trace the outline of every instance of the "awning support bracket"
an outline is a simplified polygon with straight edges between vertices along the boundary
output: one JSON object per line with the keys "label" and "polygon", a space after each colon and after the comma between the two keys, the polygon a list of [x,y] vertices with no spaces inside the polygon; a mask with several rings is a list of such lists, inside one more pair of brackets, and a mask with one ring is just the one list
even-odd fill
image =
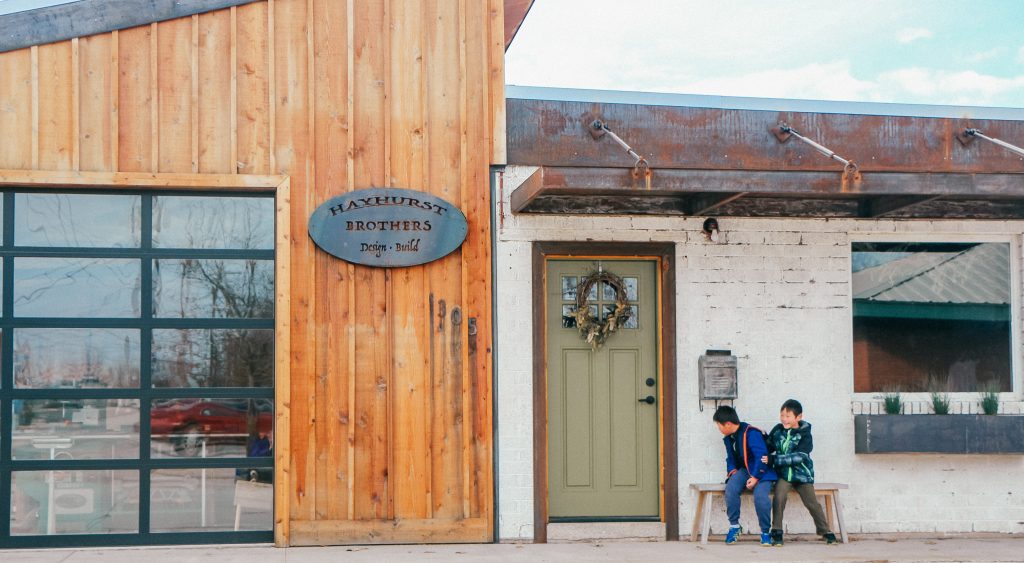
{"label": "awning support bracket", "polygon": [[979,130],[975,128],[966,128],[963,132],[957,135],[958,140],[965,146],[969,144],[975,138],[979,138],[1000,146],[1007,150],[1020,156],[1024,157],[1024,148],[1022,148],[999,139],[987,136]]}
{"label": "awning support bracket", "polygon": [[611,138],[625,150],[634,160],[633,169],[631,173],[633,180],[643,179],[647,190],[651,189],[652,172],[648,162],[644,157],[640,155],[609,128],[606,123],[598,119],[594,119],[590,124],[588,129],[591,135],[595,139],[599,139],[607,134]]}
{"label": "awning support bracket", "polygon": [[842,177],[842,185],[845,192],[851,178],[856,183],[860,182],[861,176],[858,165],[852,160],[843,158],[830,149],[802,135],[793,128],[784,123],[780,123],[777,127],[772,128],[772,132],[781,143],[785,143],[789,138],[794,137],[806,144],[821,154],[844,165]]}

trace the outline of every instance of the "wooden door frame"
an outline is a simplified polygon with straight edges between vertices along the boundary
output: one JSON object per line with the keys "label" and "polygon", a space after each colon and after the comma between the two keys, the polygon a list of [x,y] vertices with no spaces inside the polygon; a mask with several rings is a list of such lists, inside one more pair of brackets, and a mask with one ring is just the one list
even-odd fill
{"label": "wooden door frame", "polygon": [[547,543],[548,505],[547,406],[546,285],[546,262],[550,257],[572,259],[604,256],[618,258],[659,260],[660,323],[661,329],[659,334],[661,377],[660,462],[659,473],[661,477],[660,501],[662,521],[666,523],[666,540],[679,541],[678,477],[676,412],[675,247],[674,243],[582,242],[538,242],[532,244],[533,322],[533,407],[534,543]]}

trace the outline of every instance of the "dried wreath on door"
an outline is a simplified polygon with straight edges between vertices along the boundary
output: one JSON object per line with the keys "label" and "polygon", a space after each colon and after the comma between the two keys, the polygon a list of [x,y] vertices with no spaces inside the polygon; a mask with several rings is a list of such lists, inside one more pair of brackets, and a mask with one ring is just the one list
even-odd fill
{"label": "dried wreath on door", "polygon": [[[576,310],[574,315],[581,337],[589,343],[595,351],[620,327],[624,325],[631,315],[631,309],[629,305],[626,288],[623,279],[616,275],[605,271],[598,271],[582,278],[576,290]],[[601,288],[604,283],[615,292],[615,309],[603,319],[595,316],[589,304],[587,297],[594,286]]]}

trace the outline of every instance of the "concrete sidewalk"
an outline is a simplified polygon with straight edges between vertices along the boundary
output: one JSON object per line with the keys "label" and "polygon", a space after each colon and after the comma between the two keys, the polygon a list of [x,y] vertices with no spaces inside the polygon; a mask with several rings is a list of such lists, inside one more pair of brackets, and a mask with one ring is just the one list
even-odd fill
{"label": "concrete sidewalk", "polygon": [[718,542],[704,546],[689,542],[516,544],[315,547],[280,549],[262,545],[95,549],[0,550],[0,561],[18,563],[180,563],[198,561],[225,563],[253,563],[383,562],[390,563],[433,561],[458,562],[608,562],[751,561],[778,561],[909,562],[913,561],[946,562],[953,561],[1024,562],[1024,538],[1001,537],[993,539],[918,539],[900,540],[868,539],[829,547],[818,541],[791,541],[781,548],[763,548],[752,541],[730,546]]}

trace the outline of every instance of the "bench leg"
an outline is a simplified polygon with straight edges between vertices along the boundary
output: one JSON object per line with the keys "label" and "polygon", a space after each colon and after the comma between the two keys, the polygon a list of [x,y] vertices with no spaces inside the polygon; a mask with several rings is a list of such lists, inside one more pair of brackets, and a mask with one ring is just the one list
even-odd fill
{"label": "bench leg", "polygon": [[847,532],[843,516],[843,510],[839,492],[838,490],[834,492],[834,500],[836,513],[836,517],[843,544],[849,543]]}
{"label": "bench leg", "polygon": [[825,502],[824,510],[830,531],[836,532],[835,521],[833,514],[833,494],[830,490],[822,495]]}
{"label": "bench leg", "polygon": [[698,492],[697,497],[697,504],[694,513],[690,542],[696,542],[701,528],[702,522],[702,510],[704,502],[704,492]]}
{"label": "bench leg", "polygon": [[703,504],[702,527],[701,544],[707,544],[710,531],[711,519],[712,496],[710,492],[703,493],[706,495]]}

